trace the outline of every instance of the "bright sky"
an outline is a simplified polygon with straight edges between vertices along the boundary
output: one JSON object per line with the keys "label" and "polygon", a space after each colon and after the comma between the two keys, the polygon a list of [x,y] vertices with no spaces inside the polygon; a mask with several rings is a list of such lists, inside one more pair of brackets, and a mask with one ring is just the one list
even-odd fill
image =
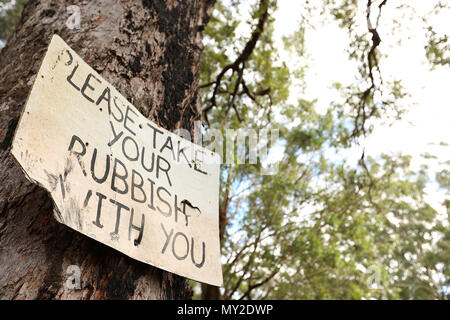
{"label": "bright sky", "polygon": [[[399,79],[406,90],[411,96],[405,103],[408,111],[401,120],[397,121],[391,126],[381,124],[376,126],[373,134],[347,154],[347,162],[354,165],[361,156],[364,145],[366,154],[374,157],[382,153],[398,153],[408,154],[413,157],[412,168],[417,169],[424,163],[430,166],[430,174],[443,167],[437,164],[450,160],[450,147],[438,145],[442,142],[450,144],[449,132],[450,126],[450,92],[448,84],[450,79],[450,67],[439,67],[432,71],[425,57],[425,34],[419,19],[414,20],[402,19],[401,30],[392,34],[392,19],[401,17],[396,6],[406,2],[421,15],[429,11],[435,1],[409,0],[403,1],[388,2],[384,8],[378,31],[382,40],[379,50],[387,55],[380,65],[384,79]],[[338,96],[331,88],[333,82],[348,84],[353,81],[355,73],[355,65],[348,60],[345,50],[348,43],[347,32],[334,24],[321,25],[317,23],[312,26],[305,24],[306,29],[305,36],[306,54],[309,55],[306,76],[306,99],[318,98],[318,108],[324,112]],[[291,34],[301,21],[302,1],[279,0],[275,26],[278,48],[282,48],[281,36]],[[445,208],[441,205],[444,195],[443,191],[437,190],[437,185],[428,185],[427,189],[429,203],[441,213],[445,214]],[[448,31],[449,11],[433,19],[433,25],[441,32]],[[360,21],[365,22],[364,12],[367,1],[361,0],[360,5]],[[427,152],[438,157],[438,160],[426,160],[419,156]],[[291,103],[296,102],[300,92],[291,89]],[[281,52],[281,58],[287,61],[292,58],[285,52]],[[402,39],[401,44],[396,43],[400,37]]]}

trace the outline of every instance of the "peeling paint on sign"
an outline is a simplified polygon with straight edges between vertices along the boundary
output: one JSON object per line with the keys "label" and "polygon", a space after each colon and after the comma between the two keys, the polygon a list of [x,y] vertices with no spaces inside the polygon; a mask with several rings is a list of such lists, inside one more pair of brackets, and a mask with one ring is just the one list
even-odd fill
{"label": "peeling paint on sign", "polygon": [[158,126],[147,119],[112,86],[90,67],[59,37],[54,35],[35,81],[19,123],[13,142],[12,153],[20,164],[29,180],[42,186],[50,192],[55,204],[55,218],[60,222],[135,259],[192,279],[218,286],[223,284],[220,258],[218,204],[219,180],[219,156]]}

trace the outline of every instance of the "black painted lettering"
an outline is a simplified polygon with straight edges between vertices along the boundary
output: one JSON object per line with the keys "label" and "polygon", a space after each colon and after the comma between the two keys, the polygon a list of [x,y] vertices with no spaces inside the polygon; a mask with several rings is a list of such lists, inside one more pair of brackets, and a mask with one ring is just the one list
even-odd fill
{"label": "black painted lettering", "polygon": [[[74,135],[73,134],[71,141],[69,145],[68,151],[70,151],[80,156],[84,156],[86,153],[86,147],[84,143],[78,136]],[[78,142],[82,149],[82,151],[74,151],[75,142]]]}
{"label": "black painted lettering", "polygon": [[120,118],[116,117],[115,113],[110,109],[108,111],[110,115],[112,115],[115,120],[120,123],[123,119],[124,118],[122,110],[121,110],[117,104],[116,99],[117,101],[118,97],[114,96],[113,101],[116,108],[119,112],[120,114]]}
{"label": "black painted lettering", "polygon": [[[128,185],[126,181],[126,179],[128,176],[128,172],[125,166],[121,161],[116,158],[114,160],[114,165],[112,174],[111,185],[111,189],[116,192],[122,194],[126,194],[128,191]],[[121,180],[123,185],[123,189],[119,189],[116,185],[116,179]],[[123,174],[119,174],[118,171],[118,166],[119,164],[121,168],[122,166],[122,170]]]}
{"label": "black painted lettering", "polygon": [[136,123],[135,122],[129,115],[129,111],[131,111],[133,114],[138,115],[129,107],[131,106],[127,106],[126,113],[125,112],[124,126],[128,131],[134,135],[136,135],[135,132],[130,129],[127,125],[127,120],[132,123]]}
{"label": "black painted lettering", "polygon": [[[80,158],[86,154],[86,147],[82,140],[77,136],[75,135],[73,135],[71,141],[69,145],[68,151],[69,151],[75,154],[76,157],[81,169],[84,176],[88,176],[87,175],[83,161]],[[76,142],[81,146],[81,151],[75,151],[73,150]]]}
{"label": "black painted lettering", "polygon": [[102,201],[107,198],[106,196],[98,192],[96,192],[97,197],[98,195],[98,199],[97,214],[96,219],[97,220],[93,221],[93,224],[100,228],[103,228],[103,226],[100,222],[101,212],[102,205]]}
{"label": "black painted lettering", "polygon": [[207,172],[200,170],[202,169],[198,166],[203,162],[197,157],[197,155],[199,152],[203,154],[204,152],[201,150],[195,150],[195,159],[194,170],[195,170],[206,175],[207,175]]}
{"label": "black painted lettering", "polygon": [[189,166],[191,168],[192,166],[190,162],[185,153],[185,150],[189,148],[189,147],[180,148],[181,142],[182,141],[178,141],[177,148],[177,161],[180,162],[180,154],[182,154],[186,162]]}
{"label": "black painted lettering", "polygon": [[[131,190],[131,198],[135,201],[141,203],[145,203],[146,201],[146,195],[143,188],[144,182],[143,178],[140,173],[132,169]],[[141,197],[136,197],[135,189],[136,191],[136,189],[140,191]],[[137,176],[139,181],[137,184],[136,180]]]}
{"label": "black painted lettering", "polygon": [[110,142],[109,141],[107,145],[110,146],[114,145],[120,138],[123,135],[123,131],[121,131],[118,135],[115,130],[112,122],[110,121],[109,121],[113,135],[113,139]]}
{"label": "black painted lettering", "polygon": [[193,263],[196,267],[200,268],[204,265],[205,259],[205,242],[202,241],[202,259],[200,263],[196,263],[195,261],[194,254],[194,239],[192,236],[191,241],[191,259]]}
{"label": "black painted lettering", "polygon": [[145,160],[145,146],[143,146],[142,151],[141,158],[141,162],[142,166],[146,171],[150,173],[152,172],[154,168],[155,156],[154,152],[151,153],[151,165],[146,164],[144,158]]}
{"label": "black painted lettering", "polygon": [[75,73],[79,66],[78,62],[74,67],[70,75],[66,78],[69,83],[78,91],[80,91],[80,89],[72,80],[73,77]]}
{"label": "black painted lettering", "polygon": [[165,142],[161,148],[160,151],[161,154],[166,148],[170,150],[172,154],[172,158],[175,160],[176,159],[175,156],[173,148],[173,145],[172,140],[170,136],[168,136]]}
{"label": "black painted lettering", "polygon": [[172,186],[170,178],[168,173],[171,167],[169,162],[165,159],[159,155],[157,157],[157,165],[156,176],[158,180],[159,178],[159,174],[160,170],[165,172],[166,176],[170,186]]}
{"label": "black painted lettering", "polygon": [[115,200],[111,199],[109,201],[117,206],[116,216],[116,220],[115,229],[113,233],[117,235],[119,235],[118,234],[120,223],[121,210],[124,209],[128,211],[129,211],[129,208],[123,204]]}
{"label": "black painted lettering", "polygon": [[98,99],[97,99],[96,103],[97,107],[104,99],[107,103],[108,110],[110,110],[111,109],[110,104],[110,99],[111,101],[110,95],[110,91],[109,87],[106,87]]}
{"label": "black painted lettering", "polygon": [[173,233],[173,229],[171,229],[170,234],[168,234],[163,224],[161,222],[161,226],[166,237],[166,240],[161,252],[163,255],[164,253],[167,248],[168,244],[169,244]]}
{"label": "black painted lettering", "polygon": [[163,191],[170,196],[171,196],[170,192],[163,187],[161,186],[157,188],[157,195],[160,201],[167,205],[167,209],[166,211],[160,210],[162,209],[158,206],[157,205],[157,210],[162,214],[167,217],[171,216],[172,210],[172,209],[168,201],[164,199],[161,195],[161,191]]}
{"label": "black painted lettering", "polygon": [[178,212],[180,212],[184,215],[185,219],[186,226],[188,226],[188,217],[186,214],[186,202],[182,202],[182,208],[178,207],[178,198],[176,194],[175,193],[174,202],[174,208],[175,222],[178,222]]}
{"label": "black painted lettering", "polygon": [[94,149],[91,161],[91,173],[93,180],[100,184],[106,181],[107,178],[109,173],[110,165],[110,159],[109,155],[106,155],[105,171],[104,172],[102,177],[100,178],[97,177],[95,173],[95,165],[97,157],[97,150],[95,147]]}
{"label": "black painted lettering", "polygon": [[85,199],[83,203],[83,208],[86,208],[89,202],[90,198],[92,195],[92,190],[88,190],[88,191],[86,195]]}
{"label": "black painted lettering", "polygon": [[159,128],[154,127],[148,123],[147,122],[147,126],[151,128],[152,130],[153,128],[153,148],[156,149],[156,141],[157,133],[161,134],[164,132],[158,129]]}
{"label": "black painted lettering", "polygon": [[[135,161],[138,160],[139,156],[139,151],[138,146],[136,142],[132,137],[128,136],[127,136],[123,139],[122,144],[122,151],[126,158],[131,161]],[[136,150],[133,152],[130,152],[129,148],[126,147],[126,142],[128,141],[132,142],[127,144],[130,146],[131,145],[132,147],[130,148]],[[134,148],[133,146],[134,144]],[[127,151],[128,149],[128,153]]]}
{"label": "black painted lettering", "polygon": [[94,102],[94,99],[93,99],[89,96],[86,94],[86,89],[94,90],[96,89],[92,86],[91,86],[89,82],[91,78],[92,78],[98,82],[99,83],[101,83],[101,81],[95,77],[91,72],[87,77],[81,89],[82,96],[83,95],[88,101],[93,102]]}
{"label": "black painted lettering", "polygon": [[154,186],[155,184],[151,179],[147,178],[147,179],[150,183],[150,193],[148,207],[153,210],[155,210],[154,203]]}
{"label": "black painted lettering", "polygon": [[142,240],[145,223],[145,216],[146,215],[142,214],[141,222],[141,226],[139,227],[133,224],[134,210],[135,209],[131,208],[130,221],[129,225],[128,240],[131,240],[131,234],[133,229],[139,231],[139,235],[137,239],[134,240],[134,245],[137,246],[141,243]]}
{"label": "black painted lettering", "polygon": [[[187,237],[184,233],[180,232],[177,232],[174,237],[172,243],[172,252],[176,259],[180,260],[184,260],[188,255],[189,251],[189,241]],[[175,248],[176,241],[179,236],[183,237],[184,241],[185,239],[186,247],[186,251],[185,255],[181,256],[180,256],[176,253]]]}

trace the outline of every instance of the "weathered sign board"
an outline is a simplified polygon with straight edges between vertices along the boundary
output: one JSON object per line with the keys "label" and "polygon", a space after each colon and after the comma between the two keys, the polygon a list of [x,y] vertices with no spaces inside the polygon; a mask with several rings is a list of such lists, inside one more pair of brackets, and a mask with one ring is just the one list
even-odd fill
{"label": "weathered sign board", "polygon": [[222,275],[220,259],[218,204],[219,182],[219,156],[158,126],[147,119],[112,86],[87,64],[56,34],[52,39],[22,114],[13,142],[12,153],[20,164],[29,180],[42,186],[50,192],[55,204],[55,217],[60,222],[135,259],[192,279],[218,286],[222,286]]}

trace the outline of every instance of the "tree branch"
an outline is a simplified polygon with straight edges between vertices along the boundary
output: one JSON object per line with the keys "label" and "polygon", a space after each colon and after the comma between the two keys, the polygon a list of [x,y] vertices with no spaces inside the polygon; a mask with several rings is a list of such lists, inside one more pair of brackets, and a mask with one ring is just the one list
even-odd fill
{"label": "tree branch", "polygon": [[[217,96],[223,78],[228,71],[232,70],[231,78],[235,72],[241,75],[241,81],[245,62],[249,59],[254,50],[259,39],[264,30],[264,27],[269,15],[268,13],[269,5],[269,0],[260,0],[259,8],[262,13],[261,17],[260,17],[256,27],[253,31],[251,35],[250,39],[246,44],[243,50],[233,63],[227,65],[223,69],[217,76],[215,81],[201,86],[202,87],[208,87],[213,85],[214,87],[212,95],[210,99],[210,105],[203,110],[203,112],[206,121],[209,125],[208,113],[212,108],[217,106],[216,96]],[[240,117],[237,112],[237,108],[231,104],[227,106],[227,111],[229,111],[230,105],[234,109],[240,119]],[[235,84],[238,89],[240,82]],[[236,93],[231,100],[234,101]]]}

